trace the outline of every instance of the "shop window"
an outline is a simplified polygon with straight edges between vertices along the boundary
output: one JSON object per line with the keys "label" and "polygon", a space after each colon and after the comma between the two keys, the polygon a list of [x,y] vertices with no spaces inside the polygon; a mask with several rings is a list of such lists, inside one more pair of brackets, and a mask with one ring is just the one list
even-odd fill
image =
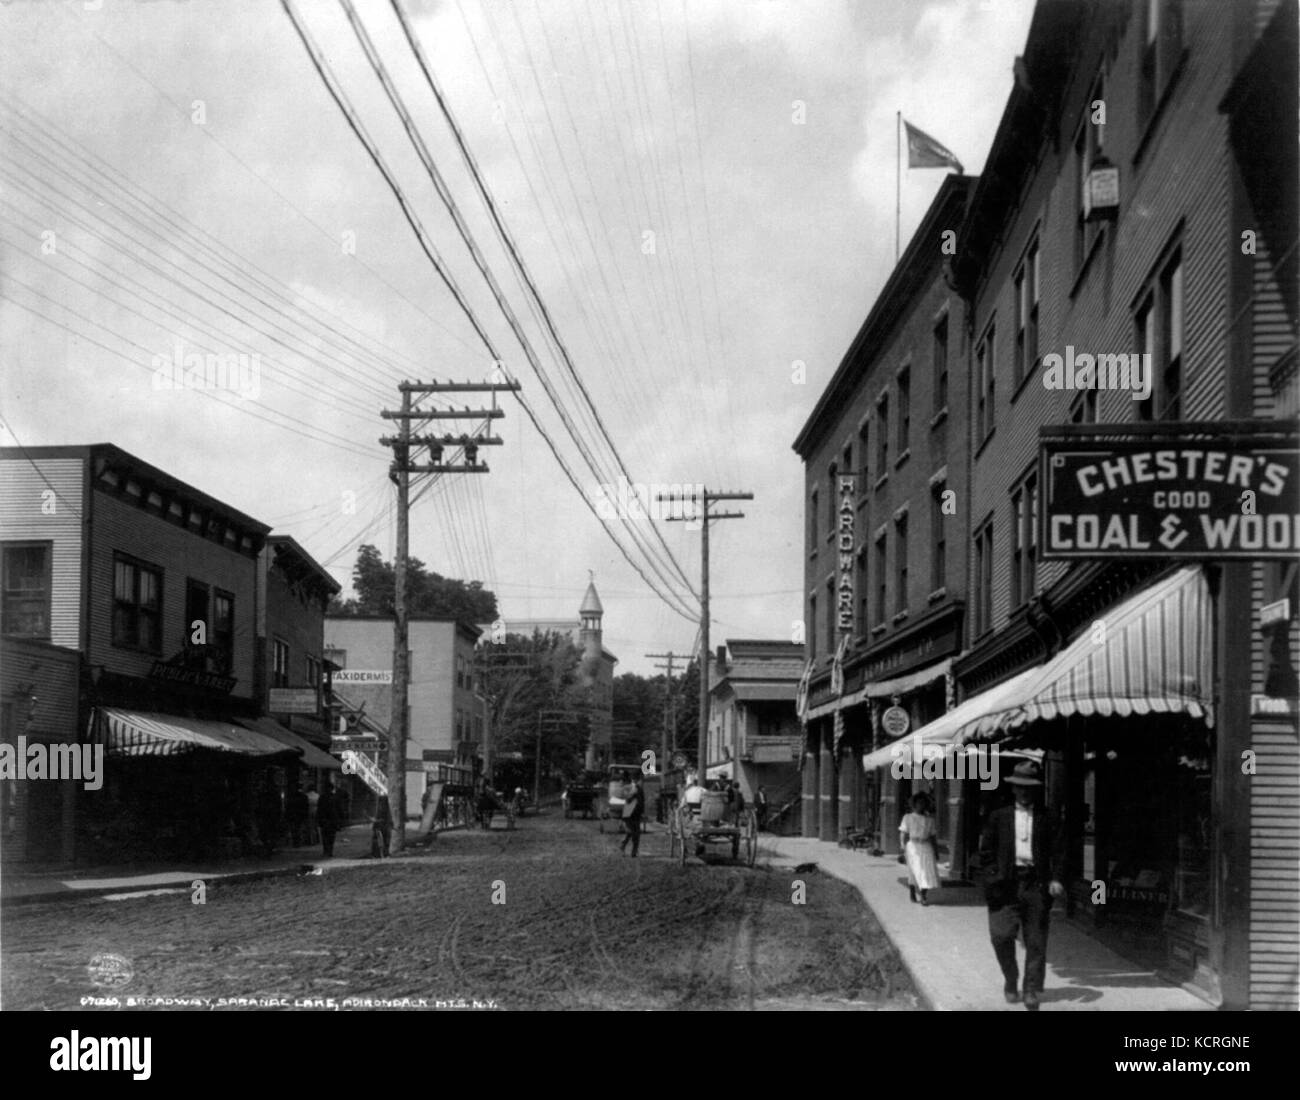
{"label": "shop window", "polygon": [[234,667],[234,613],[235,599],[232,594],[218,590],[214,593],[213,606],[213,627],[210,640],[216,651],[220,668],[227,673]]}
{"label": "shop window", "polygon": [[933,411],[936,415],[948,406],[948,315],[945,313],[936,324],[933,331],[933,386],[934,400]]}
{"label": "shop window", "polygon": [[1038,505],[1037,472],[1033,470],[1011,492],[1012,522],[1011,589],[1011,604],[1013,608],[1025,603],[1037,593],[1036,565],[1038,554],[1037,529]]}
{"label": "shop window", "polygon": [[51,604],[51,569],[52,543],[8,543],[3,546],[3,606],[0,612],[1,632],[6,636],[48,640],[50,636]]}
{"label": "shop window", "polygon": [[1036,238],[1031,244],[1015,276],[1016,320],[1016,341],[1014,371],[1014,383],[1018,386],[1026,376],[1036,369],[1038,362],[1039,286],[1039,246]]}
{"label": "shop window", "polygon": [[272,687],[283,688],[290,686],[290,649],[288,643],[279,638],[274,638],[273,645]]}
{"label": "shop window", "polygon": [[120,554],[114,556],[114,581],[112,629],[112,643],[115,647],[139,649],[156,654],[161,652],[160,612],[163,575],[162,571]]}

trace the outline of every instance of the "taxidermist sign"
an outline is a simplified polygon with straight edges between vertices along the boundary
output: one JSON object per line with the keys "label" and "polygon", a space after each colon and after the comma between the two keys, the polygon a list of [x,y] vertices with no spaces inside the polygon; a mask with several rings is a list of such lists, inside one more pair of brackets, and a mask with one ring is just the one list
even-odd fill
{"label": "taxidermist sign", "polygon": [[1263,442],[1110,442],[1068,439],[1044,439],[1039,446],[1042,495],[1040,542],[1044,559],[1103,558],[1247,559],[1292,558],[1300,549],[1300,451],[1295,446]]}

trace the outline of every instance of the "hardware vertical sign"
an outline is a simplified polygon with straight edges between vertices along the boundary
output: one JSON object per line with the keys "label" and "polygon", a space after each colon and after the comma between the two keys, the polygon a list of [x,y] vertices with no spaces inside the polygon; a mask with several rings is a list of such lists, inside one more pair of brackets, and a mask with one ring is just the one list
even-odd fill
{"label": "hardware vertical sign", "polygon": [[853,633],[854,583],[855,518],[854,479],[850,476],[840,476],[839,482],[838,527],[837,531],[838,551],[837,626],[841,634]]}

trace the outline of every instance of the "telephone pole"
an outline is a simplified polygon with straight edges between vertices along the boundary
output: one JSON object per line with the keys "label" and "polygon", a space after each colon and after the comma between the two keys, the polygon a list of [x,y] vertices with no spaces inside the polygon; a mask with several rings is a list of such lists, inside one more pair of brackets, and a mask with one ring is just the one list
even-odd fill
{"label": "telephone pole", "polygon": [[[709,684],[708,680],[710,651],[709,620],[709,523],[714,520],[744,518],[743,512],[710,512],[710,505],[717,501],[753,500],[753,494],[748,492],[712,492],[706,487],[701,487],[701,494],[678,497],[660,494],[658,501],[683,503],[687,499],[698,501],[700,509],[702,568],[701,611],[701,643],[698,754],[698,773],[701,783],[706,778],[708,726],[710,706]],[[692,521],[697,516],[668,516],[669,521]]]}
{"label": "telephone pole", "polygon": [[673,679],[674,659],[679,656],[670,651],[666,653],[646,653],[645,657],[654,659],[666,657],[666,664],[662,661],[657,661],[654,667],[666,670],[667,678],[661,761],[658,769],[663,772],[670,770],[670,729],[671,731],[671,751],[676,752],[676,735],[675,702],[673,691]]}
{"label": "telephone pole", "polygon": [[[505,416],[504,411],[496,407],[496,392],[518,392],[519,382],[465,383],[407,382],[400,383],[401,411],[381,410],[382,419],[398,421],[398,435],[381,437],[380,444],[392,448],[395,456],[389,473],[398,490],[394,636],[392,719],[390,726],[387,777],[390,812],[393,824],[391,854],[398,854],[404,846],[406,818],[406,749],[409,736],[409,614],[406,588],[409,548],[410,475],[428,473],[488,473],[488,465],[478,461],[478,447],[502,444],[503,440],[490,434],[425,436],[412,435],[412,421],[466,419],[491,421]],[[413,407],[412,396],[446,392],[493,393],[492,408],[479,410],[418,410]],[[444,448],[460,448],[464,463],[454,464],[442,462]],[[411,449],[428,448],[428,461],[423,464],[412,464]]]}

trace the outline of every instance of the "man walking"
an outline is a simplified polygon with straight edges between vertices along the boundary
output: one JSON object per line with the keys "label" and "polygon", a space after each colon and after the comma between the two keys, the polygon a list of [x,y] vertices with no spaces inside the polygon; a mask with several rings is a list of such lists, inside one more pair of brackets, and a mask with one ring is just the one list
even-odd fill
{"label": "man walking", "polygon": [[1015,942],[1022,928],[1026,951],[1023,1002],[1027,1010],[1038,1010],[1045,980],[1046,948],[1052,899],[1063,895],[1064,836],[1037,798],[1043,787],[1039,765],[1030,760],[1017,765],[1006,781],[1013,788],[1015,803],[991,812],[980,837],[979,860],[983,873],[991,941],[1004,977],[1004,996],[1009,1005],[1021,1002]]}
{"label": "man walking", "polygon": [[639,777],[635,777],[629,785],[629,789],[625,791],[625,801],[622,818],[626,828],[626,833],[620,847],[621,852],[626,852],[627,843],[632,843],[632,858],[637,857],[638,853],[642,819],[644,811],[644,796]]}
{"label": "man walking", "polygon": [[331,781],[327,777],[320,792],[316,810],[316,822],[320,833],[324,857],[329,858],[333,856],[334,841],[338,826],[338,807]]}
{"label": "man walking", "polygon": [[764,785],[759,785],[755,795],[755,807],[757,818],[757,826],[760,831],[764,830],[766,824],[768,805],[768,800]]}

